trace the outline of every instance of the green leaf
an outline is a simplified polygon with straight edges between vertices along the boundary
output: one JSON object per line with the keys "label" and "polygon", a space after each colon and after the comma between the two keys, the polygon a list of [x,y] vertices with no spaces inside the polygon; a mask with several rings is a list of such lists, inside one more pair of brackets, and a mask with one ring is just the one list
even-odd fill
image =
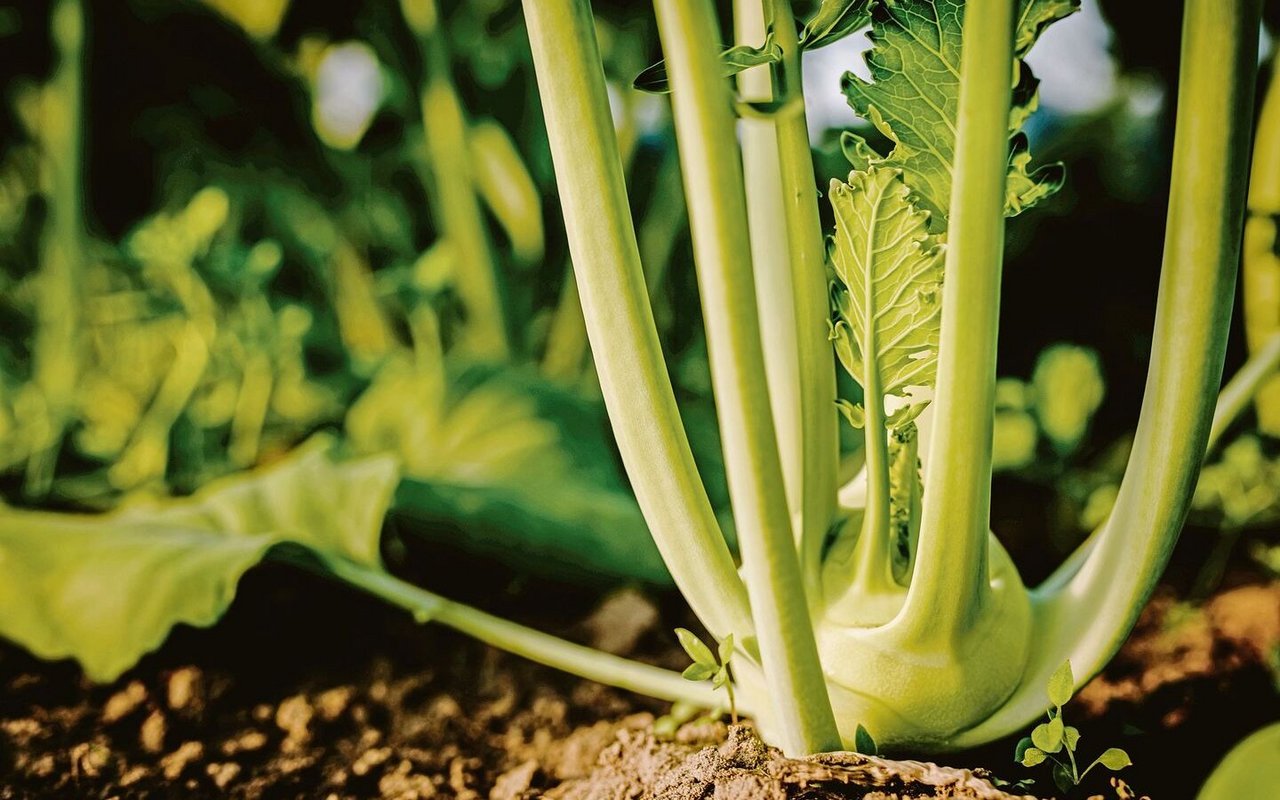
{"label": "green leaf", "polygon": [[1070,661],[1066,661],[1053,672],[1047,684],[1047,692],[1050,703],[1057,708],[1064,706],[1071,698],[1074,688],[1074,679]]}
{"label": "green leaf", "polygon": [[717,690],[722,688],[729,682],[729,676],[727,668],[721,666],[715,673],[711,680],[712,687]]}
{"label": "green leaf", "polygon": [[76,658],[94,681],[112,681],[145,654],[159,646],[176,623],[207,627],[216,621],[232,601],[239,578],[275,545],[298,544],[325,558],[342,558],[377,567],[381,526],[398,474],[394,459],[383,456],[335,464],[328,439],[316,439],[269,468],[216,481],[190,498],[137,504],[107,515],[0,510],[0,634],[45,659]]}
{"label": "green leaf", "polygon": [[699,663],[690,664],[683,672],[681,676],[685,679],[694,682],[701,682],[713,677],[716,673],[716,668],[707,664]]}
{"label": "green leaf", "polygon": [[1052,776],[1055,784],[1064,794],[1069,792],[1076,785],[1076,781],[1068,765],[1061,763],[1054,763],[1052,770]]}
{"label": "green leaf", "polygon": [[[731,77],[751,67],[779,62],[782,57],[782,52],[771,31],[759,47],[744,45],[731,47],[722,51],[720,55],[721,72],[724,77]],[[641,71],[633,81],[633,87],[638,90],[656,94],[669,93],[671,89],[664,60],[660,61]]]}
{"label": "green leaf", "polygon": [[833,43],[853,33],[867,25],[871,18],[871,0],[822,0],[818,8],[805,24],[798,39],[802,50],[817,49]]}
{"label": "green leaf", "polygon": [[855,731],[855,748],[858,753],[865,755],[875,756],[878,752],[878,747],[873,737],[862,724],[858,724]]}
{"label": "green leaf", "polygon": [[1072,726],[1066,726],[1064,730],[1064,743],[1067,750],[1071,752],[1075,752],[1081,737],[1079,730]]}
{"label": "green leaf", "polygon": [[1015,747],[1015,753],[1014,758],[1015,762],[1021,763],[1027,750],[1033,747],[1033,740],[1029,737],[1022,737],[1017,743]]}
{"label": "green leaf", "polygon": [[[850,375],[864,387],[879,386],[881,396],[896,398],[901,404],[888,419],[889,426],[900,426],[917,416],[926,403],[914,390],[932,386],[936,371],[936,351],[940,330],[941,291],[943,252],[936,236],[928,234],[928,214],[914,206],[898,169],[874,168],[850,174],[848,183],[832,182],[829,194],[837,223],[831,256],[840,283],[833,289],[834,321],[831,334],[839,359]],[[882,398],[867,398],[868,403]]]}
{"label": "green leaf", "polygon": [[720,665],[728,665],[732,658],[734,651],[735,644],[733,634],[729,633],[724,639],[719,642],[717,653]]}
{"label": "green leaf", "polygon": [[1034,747],[1028,747],[1023,752],[1021,760],[1022,765],[1026,767],[1033,767],[1045,761],[1048,756],[1044,751]]}
{"label": "green leaf", "polygon": [[1064,734],[1064,726],[1060,717],[1055,717],[1047,723],[1038,725],[1032,730],[1031,739],[1036,747],[1049,753],[1057,753],[1062,749]]}
{"label": "green leaf", "polygon": [[695,634],[684,628],[676,628],[675,632],[682,647],[695,664],[707,666],[714,672],[719,665],[711,651]]}
{"label": "green leaf", "polygon": [[[934,231],[944,230],[948,219],[959,93],[959,72],[963,27],[963,0],[881,0],[872,6],[872,48],[865,57],[871,73],[870,82],[847,72],[842,86],[852,108],[895,144],[891,152],[877,155],[861,138],[849,133],[841,144],[855,170],[877,165],[901,168],[921,207],[933,213],[930,223]],[[1021,0],[1015,37],[1016,77],[1010,127],[1014,134],[1037,104],[1037,82],[1022,59],[1045,26],[1076,11],[1078,0]],[[1055,192],[1062,182],[1062,169],[1058,164],[1031,170],[1024,140],[1015,142],[1011,152],[1006,214],[1013,215]]]}
{"label": "green leaf", "polygon": [[1132,762],[1127,752],[1122,749],[1113,747],[1106,750],[1096,759],[1094,763],[1099,764],[1111,771],[1117,771],[1131,765]]}

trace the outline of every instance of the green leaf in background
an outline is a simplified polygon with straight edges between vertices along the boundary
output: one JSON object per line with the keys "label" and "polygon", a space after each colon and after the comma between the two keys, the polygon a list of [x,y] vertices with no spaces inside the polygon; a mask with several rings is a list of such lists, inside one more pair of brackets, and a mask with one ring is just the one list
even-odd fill
{"label": "green leaf in background", "polygon": [[271,467],[215,481],[190,498],[148,502],[100,516],[38,511],[0,510],[0,634],[46,659],[75,657],[94,681],[111,681],[160,644],[177,623],[206,627],[216,621],[231,603],[240,577],[277,545],[296,543],[324,558],[340,558],[371,566],[379,566],[378,544],[383,519],[398,477],[395,461],[386,455],[336,464],[330,456],[331,442],[317,437]]}
{"label": "green leaf in background", "polygon": [[[771,32],[760,47],[744,45],[727,48],[720,55],[722,73],[727,79],[751,67],[779,62],[782,56],[781,48],[775,43]],[[671,89],[664,61],[659,61],[642,71],[633,81],[633,87],[638,90],[650,93],[669,93]]]}
{"label": "green leaf in background", "polygon": [[1197,795],[1198,800],[1242,800],[1246,798],[1262,798],[1274,796],[1275,787],[1280,786],[1280,723],[1275,723],[1252,734],[1234,747],[1217,766]]}
{"label": "green leaf in background", "polygon": [[[852,108],[895,144],[891,152],[882,155],[874,151],[861,137],[847,132],[841,141],[845,153],[855,170],[880,165],[900,168],[920,205],[931,213],[931,230],[944,231],[948,217],[960,85],[959,74],[964,5],[962,0],[900,0],[896,2],[876,2],[872,8],[872,48],[865,57],[873,78],[869,82],[849,72],[844,77],[844,92]],[[1045,26],[1076,11],[1079,0],[1021,0],[1015,38],[1017,76],[1010,132],[1016,132],[1036,105],[1037,83],[1022,59]],[[1012,147],[1006,214],[1014,215],[1059,189],[1064,174],[1061,165],[1046,165],[1031,172],[1025,139],[1016,136]]]}
{"label": "green leaf in background", "polygon": [[829,193],[836,220],[832,259],[841,284],[834,292],[837,318],[831,333],[840,359],[848,373],[864,387],[877,385],[882,395],[907,401],[889,417],[889,425],[900,425],[912,419],[925,405],[911,394],[911,387],[930,387],[934,379],[940,320],[943,253],[936,236],[928,234],[928,214],[914,207],[899,169],[874,168],[849,174],[849,184],[833,181]]}
{"label": "green leaf in background", "polygon": [[816,12],[807,20],[800,34],[799,41],[801,48],[805,50],[817,49],[833,43],[853,33],[870,23],[872,0],[822,0]]}

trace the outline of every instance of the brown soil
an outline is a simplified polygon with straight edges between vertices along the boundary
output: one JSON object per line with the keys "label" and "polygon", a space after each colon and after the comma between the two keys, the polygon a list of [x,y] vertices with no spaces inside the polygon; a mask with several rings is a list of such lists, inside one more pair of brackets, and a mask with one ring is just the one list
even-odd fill
{"label": "brown soil", "polygon": [[[671,742],[655,739],[650,725],[666,706],[545,669],[433,626],[419,627],[373,601],[278,566],[252,573],[227,619],[209,631],[181,630],[156,654],[111,687],[89,686],[73,665],[39,663],[12,647],[0,646],[0,798],[484,798],[512,800],[544,796],[564,800],[891,797],[1004,797],[980,766],[1012,781],[1032,776],[1011,762],[1011,741],[947,758],[974,771],[840,754],[793,761],[762,745],[749,729],[703,723],[685,726]],[[1086,735],[1082,748],[1125,745],[1137,762],[1123,777],[1159,800],[1184,796],[1234,740],[1280,709],[1262,658],[1280,641],[1280,584],[1225,592],[1208,604],[1203,625],[1188,616],[1170,629],[1170,600],[1154,603],[1133,641],[1105,677],[1090,685],[1071,709]],[[583,623],[556,609],[590,607],[590,598],[549,587],[515,587],[494,577],[466,598],[543,627],[672,667],[683,660],[665,631],[687,622],[676,601],[661,609],[633,593],[614,598]],[[1184,749],[1209,755],[1189,758],[1173,793],[1159,792],[1161,767]],[[1180,741],[1212,729],[1213,743]],[[1042,775],[1038,793],[1052,794]],[[1169,630],[1185,632],[1169,644]]]}

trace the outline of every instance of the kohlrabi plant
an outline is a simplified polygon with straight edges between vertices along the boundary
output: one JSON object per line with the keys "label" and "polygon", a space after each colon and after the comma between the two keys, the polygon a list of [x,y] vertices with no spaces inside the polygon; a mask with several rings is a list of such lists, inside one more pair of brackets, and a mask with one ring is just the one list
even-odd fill
{"label": "kohlrabi plant", "polygon": [[[593,680],[703,708],[718,707],[720,687],[788,753],[909,746],[937,749],[977,745],[1021,730],[1044,711],[1042,689],[1068,659],[1075,676],[1053,679],[1057,698],[1100,670],[1127,635],[1165,565],[1184,519],[1207,443],[1247,402],[1253,378],[1228,390],[1214,420],[1239,255],[1259,19],[1258,0],[1187,0],[1168,221],[1150,370],[1129,464],[1109,515],[1087,542],[1041,585],[1029,590],[989,529],[996,347],[1005,220],[1053,193],[1064,179],[1059,166],[1034,166],[1021,127],[1036,105],[1036,83],[1022,59],[1046,26],[1076,10],[1073,0],[824,0],[808,20],[796,21],[788,0],[736,0],[734,45],[724,57],[711,0],[655,0],[695,256],[710,371],[740,561],[735,560],[693,457],[654,322],[589,0],[525,0],[524,9],[580,302],[599,384],[628,477],[666,568],[721,652],[685,642],[696,664],[689,677],[586,648],[455,603],[395,577],[382,562],[381,525],[405,472],[436,478],[446,469],[418,450],[457,454],[459,442],[493,442],[484,419],[501,417],[522,460],[541,452],[547,433],[528,408],[495,391],[463,403],[446,403],[435,317],[411,316],[415,346],[381,362],[372,386],[346,416],[346,444],[321,436],[284,457],[204,486],[188,498],[133,501],[103,516],[11,509],[0,510],[0,633],[46,658],[75,657],[93,680],[114,680],[181,623],[210,624],[226,610],[240,575],[264,558],[306,568],[507,650]],[[871,26],[870,80],[848,77],[843,88],[853,108],[883,135],[883,149],[850,135],[843,142],[852,169],[818,193],[801,89],[800,54]],[[422,105],[445,121],[431,158],[465,160],[462,113],[443,78],[434,3],[405,2],[427,64]],[[477,312],[468,350],[499,355],[510,347],[488,273],[458,292]],[[473,242],[477,197],[440,174],[439,199],[463,198],[443,226],[453,247]],[[841,416],[864,438],[865,468],[842,488],[837,479]],[[862,387],[860,399],[837,397],[837,363]],[[45,288],[65,286],[74,275],[54,252]],[[70,210],[53,209],[51,243],[75,228]],[[402,393],[414,395],[423,418],[391,413]],[[490,476],[506,462],[496,457],[471,464],[471,475]],[[593,506],[572,515],[616,534]],[[458,266],[478,269],[488,261],[474,250]],[[824,231],[820,204],[829,204],[835,225]],[[63,353],[56,330],[45,349]]]}
{"label": "kohlrabi plant", "polygon": [[[773,740],[793,754],[854,745],[859,724],[889,746],[962,747],[1008,735],[1042,712],[1042,687],[1068,658],[1077,668],[1073,684],[1099,672],[1129,631],[1167,561],[1185,516],[1214,412],[1240,252],[1259,14],[1254,0],[1187,1],[1165,252],[1147,386],[1129,465],[1110,514],[1090,539],[1041,585],[1029,590],[989,529],[996,344],[1005,220],[1053,193],[1064,179],[1059,166],[1034,166],[1021,126],[1036,106],[1036,82],[1023,59],[1045,27],[1075,11],[1073,0],[833,0],[802,27],[785,0],[740,0],[734,4],[735,48],[722,55],[714,8],[708,0],[655,0],[689,213],[708,352],[741,565],[733,560],[692,459],[652,318],[588,0],[526,0],[524,7],[578,288],[600,383],[627,471],[664,560],[696,613],[717,641],[734,635],[739,696]],[[870,80],[847,76],[844,94],[888,143],[881,149],[850,134],[843,143],[852,171],[818,192],[806,129],[799,56],[817,30],[827,42],[871,24]],[[866,467],[849,486],[837,487],[837,409],[864,434]],[[837,401],[834,359],[863,389],[860,402]],[[822,230],[819,202],[830,203],[835,229]],[[737,73],[736,98],[725,75]]]}

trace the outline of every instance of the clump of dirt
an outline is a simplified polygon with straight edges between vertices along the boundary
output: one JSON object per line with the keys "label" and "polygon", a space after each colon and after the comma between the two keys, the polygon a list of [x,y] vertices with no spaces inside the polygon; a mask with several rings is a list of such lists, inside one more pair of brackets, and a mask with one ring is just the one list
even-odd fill
{"label": "clump of dirt", "polygon": [[899,798],[948,798],[982,800],[1014,800],[1015,796],[998,789],[983,770],[954,769],[915,761],[897,761],[843,752],[794,759],[763,743],[751,727],[740,725],[728,729],[715,725],[683,729],[676,741],[661,741],[648,731],[622,730],[615,743],[602,752],[596,767],[587,777],[567,781],[545,793],[547,800],[631,800],[636,797],[669,800],[834,800],[838,798],[864,798],[868,800],[895,800]]}

